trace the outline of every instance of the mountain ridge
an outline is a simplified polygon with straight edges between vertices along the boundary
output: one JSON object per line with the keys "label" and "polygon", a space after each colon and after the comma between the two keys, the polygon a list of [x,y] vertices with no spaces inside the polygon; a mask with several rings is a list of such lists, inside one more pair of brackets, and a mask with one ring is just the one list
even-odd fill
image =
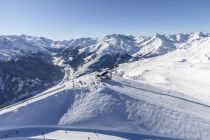
{"label": "mountain ridge", "polygon": [[[43,71],[43,78],[45,73],[47,73],[47,69],[44,69],[44,65],[51,67],[56,71],[60,71],[59,77],[56,81],[62,81],[62,72],[68,72],[71,77],[76,77],[106,68],[114,68],[121,64],[159,56],[165,55],[171,52],[181,49],[186,49],[188,48],[197,42],[207,42],[210,40],[208,35],[201,32],[196,33],[180,34],[169,35],[163,34],[156,34],[150,37],[146,37],[142,36],[139,37],[116,34],[109,35],[99,38],[84,38],[74,39],[63,41],[55,41],[42,37],[37,37],[25,35],[24,34],[19,36],[15,35],[8,36],[0,35],[0,62],[4,63],[5,66],[9,68],[10,74],[8,75],[13,75],[8,82],[3,67],[0,67],[0,72],[2,76],[0,86],[0,92],[5,93],[5,84],[9,86],[12,81],[15,73],[12,68],[16,67],[17,63],[21,63],[24,65],[29,66],[28,61],[26,60],[34,59],[35,63],[31,67],[38,70]],[[17,84],[16,90],[19,91],[22,87],[26,86],[18,76],[17,79],[13,84]],[[15,69],[16,73],[16,75],[25,75],[21,73],[25,70],[20,67]],[[59,58],[60,61],[62,61],[62,65],[57,67],[53,60]],[[28,74],[23,81],[28,81]],[[49,74],[47,79],[48,79],[53,76]],[[42,61],[43,66],[38,65]],[[16,70],[21,70],[20,72],[16,71]],[[36,73],[34,78],[36,79]],[[31,80],[34,81],[33,77]]]}

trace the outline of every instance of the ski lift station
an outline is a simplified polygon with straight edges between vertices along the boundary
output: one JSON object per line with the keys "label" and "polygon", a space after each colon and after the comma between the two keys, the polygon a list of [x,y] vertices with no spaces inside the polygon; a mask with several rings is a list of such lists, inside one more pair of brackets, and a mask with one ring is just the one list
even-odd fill
{"label": "ski lift station", "polygon": [[98,73],[96,76],[96,78],[98,78],[102,80],[103,79],[111,79],[112,77],[112,71],[108,69],[104,69],[106,70],[102,70],[102,72]]}

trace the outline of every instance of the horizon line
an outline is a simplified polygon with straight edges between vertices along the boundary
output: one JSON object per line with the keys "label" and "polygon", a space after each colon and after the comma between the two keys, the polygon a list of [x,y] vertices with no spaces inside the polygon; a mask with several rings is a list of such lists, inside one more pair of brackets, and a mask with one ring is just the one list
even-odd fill
{"label": "horizon line", "polygon": [[206,35],[210,34],[209,32],[195,31],[197,32],[190,32],[184,33],[186,32],[170,33],[155,33],[148,35],[134,35],[130,34],[118,33],[112,33],[104,35],[98,35],[97,37],[95,36],[90,36],[92,35],[88,36],[74,37],[67,39],[53,39],[49,37],[41,35],[34,35],[25,33],[17,34],[1,34],[0,32],[0,36],[27,36],[32,37],[43,38],[48,39],[54,41],[63,41],[74,40],[78,39],[87,38],[98,39],[103,38],[107,36],[116,35],[128,36],[139,37],[151,37],[157,35],[171,35],[184,34],[188,34],[203,33],[205,35]]}

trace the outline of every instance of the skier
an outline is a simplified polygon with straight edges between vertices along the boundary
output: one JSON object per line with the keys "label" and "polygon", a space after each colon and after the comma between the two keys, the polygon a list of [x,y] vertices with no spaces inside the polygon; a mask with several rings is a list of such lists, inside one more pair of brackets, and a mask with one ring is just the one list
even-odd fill
{"label": "skier", "polygon": [[17,136],[19,133],[18,129],[16,132]]}

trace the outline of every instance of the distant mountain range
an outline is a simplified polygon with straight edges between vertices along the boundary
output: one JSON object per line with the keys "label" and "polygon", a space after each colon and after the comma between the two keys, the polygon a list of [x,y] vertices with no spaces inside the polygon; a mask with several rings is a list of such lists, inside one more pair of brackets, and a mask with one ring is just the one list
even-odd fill
{"label": "distant mountain range", "polygon": [[[0,105],[3,105],[25,99],[51,87],[61,81],[64,77],[65,69],[69,69],[71,77],[76,77],[106,68],[114,68],[123,63],[129,63],[153,57],[164,55],[179,49],[183,49],[191,46],[198,41],[210,42],[209,34],[199,32],[197,33],[166,35],[155,34],[154,36],[148,37],[141,36],[139,37],[129,36],[117,34],[110,35],[100,38],[84,38],[61,41],[55,41],[42,37],[37,37],[24,35],[16,36],[18,35],[7,36],[1,35],[0,38]],[[58,65],[54,62],[55,59],[62,61],[62,65]]]}
{"label": "distant mountain range", "polygon": [[[97,139],[101,139],[101,134],[96,132],[102,132],[111,131],[110,135],[114,136],[115,132],[126,139],[193,139],[201,139],[208,140],[210,137],[210,83],[210,35],[199,32],[197,33],[166,35],[156,34],[150,37],[138,37],[115,34],[106,36],[101,38],[83,38],[66,41],[55,41],[41,37],[35,37],[23,35],[19,36],[0,36],[0,139],[9,138],[35,138],[54,139],[63,137],[75,136],[72,131],[70,133],[67,129],[89,130],[94,131],[94,134],[87,133],[87,139],[92,139],[92,136]],[[112,72],[112,79],[99,78],[97,75],[102,74],[98,71]],[[84,138],[82,134],[75,131],[80,138]]]}

